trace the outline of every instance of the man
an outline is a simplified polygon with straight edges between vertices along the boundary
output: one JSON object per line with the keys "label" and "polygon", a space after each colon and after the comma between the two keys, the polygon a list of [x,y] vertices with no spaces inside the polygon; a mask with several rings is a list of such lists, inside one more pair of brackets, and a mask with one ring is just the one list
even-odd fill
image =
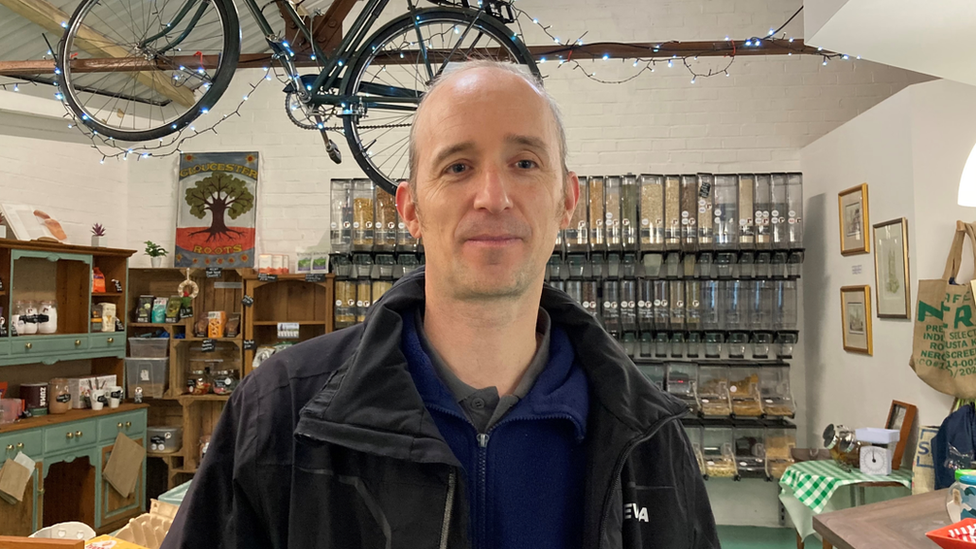
{"label": "man", "polygon": [[364,324],[303,343],[272,357],[242,383],[231,399],[212,438],[208,455],[164,544],[164,549],[227,548],[610,548],[719,548],[701,475],[679,420],[685,408],[646,381],[619,347],[590,315],[563,293],[544,287],[544,270],[557,229],[566,227],[578,202],[578,177],[565,168],[566,144],[557,109],[538,81],[510,65],[479,62],[452,66],[431,89],[418,110],[411,137],[411,177],[397,189],[397,207],[412,234],[425,239],[426,268],[405,278],[373,305]]}

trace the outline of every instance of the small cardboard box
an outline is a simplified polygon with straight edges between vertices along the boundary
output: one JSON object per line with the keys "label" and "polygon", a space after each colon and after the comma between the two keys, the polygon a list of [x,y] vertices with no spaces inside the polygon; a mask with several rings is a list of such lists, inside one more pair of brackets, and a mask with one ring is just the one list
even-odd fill
{"label": "small cardboard box", "polygon": [[81,376],[79,377],[68,378],[68,389],[71,399],[71,405],[73,409],[78,409],[89,408],[90,404],[88,398],[92,389],[97,388],[98,376]]}
{"label": "small cardboard box", "polygon": [[312,261],[311,272],[322,273],[327,273],[329,268],[329,257],[328,253],[322,252],[312,252]]}

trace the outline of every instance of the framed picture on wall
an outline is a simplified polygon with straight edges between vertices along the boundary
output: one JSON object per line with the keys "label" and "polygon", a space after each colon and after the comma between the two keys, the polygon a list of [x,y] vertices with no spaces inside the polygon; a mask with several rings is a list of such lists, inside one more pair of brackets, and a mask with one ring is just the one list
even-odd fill
{"label": "framed picture on wall", "polygon": [[876,308],[878,318],[909,318],[911,312],[909,278],[910,274],[909,261],[907,219],[900,218],[873,225],[873,234],[876,283]]}
{"label": "framed picture on wall", "polygon": [[839,210],[841,254],[846,256],[870,252],[870,241],[866,229],[869,225],[868,185],[865,183],[858,186],[839,192]]}
{"label": "framed picture on wall", "polygon": [[895,400],[893,400],[890,407],[888,417],[884,428],[899,431],[900,437],[893,454],[892,470],[899,470],[907,443],[911,436],[913,424],[917,415],[917,407],[911,404]]}
{"label": "framed picture on wall", "polygon": [[862,286],[846,286],[841,288],[841,307],[843,338],[843,347],[846,351],[870,355],[873,355],[870,294],[870,285]]}

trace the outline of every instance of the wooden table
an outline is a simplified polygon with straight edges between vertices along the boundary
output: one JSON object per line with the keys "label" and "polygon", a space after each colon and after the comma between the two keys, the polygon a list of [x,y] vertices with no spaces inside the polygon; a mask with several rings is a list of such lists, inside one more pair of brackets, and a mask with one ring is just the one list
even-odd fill
{"label": "wooden table", "polygon": [[926,537],[925,533],[948,525],[950,521],[945,508],[946,489],[929,493],[907,497],[815,516],[813,520],[815,531],[823,537],[825,549],[834,546],[838,549],[931,549],[939,547]]}

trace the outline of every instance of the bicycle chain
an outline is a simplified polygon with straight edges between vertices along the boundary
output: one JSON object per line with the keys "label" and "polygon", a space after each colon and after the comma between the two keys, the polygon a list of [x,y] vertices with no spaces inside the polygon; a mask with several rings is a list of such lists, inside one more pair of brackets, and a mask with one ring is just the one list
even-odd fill
{"label": "bicycle chain", "polygon": [[[399,128],[410,127],[412,124],[386,124],[382,125],[367,125],[357,126],[358,129],[380,129]],[[344,126],[330,126],[320,129],[323,131],[344,131]]]}

